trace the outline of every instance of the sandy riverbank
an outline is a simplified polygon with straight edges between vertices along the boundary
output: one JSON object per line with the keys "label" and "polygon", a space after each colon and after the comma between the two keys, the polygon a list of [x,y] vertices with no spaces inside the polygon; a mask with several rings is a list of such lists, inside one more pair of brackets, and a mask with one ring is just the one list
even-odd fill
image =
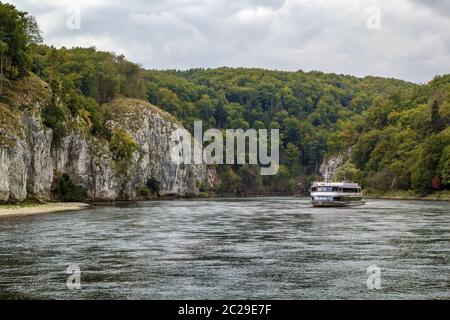
{"label": "sandy riverbank", "polygon": [[83,209],[89,206],[89,204],[81,203],[46,203],[48,204],[25,205],[0,205],[0,217],[21,216],[40,214],[67,211],[74,211]]}

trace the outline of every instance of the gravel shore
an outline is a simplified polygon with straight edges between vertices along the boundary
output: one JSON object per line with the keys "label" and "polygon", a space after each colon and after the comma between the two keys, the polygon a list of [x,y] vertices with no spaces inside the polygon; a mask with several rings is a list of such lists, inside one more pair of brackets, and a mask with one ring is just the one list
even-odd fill
{"label": "gravel shore", "polygon": [[0,205],[0,217],[18,216],[33,215],[38,214],[59,212],[66,211],[73,211],[80,210],[89,206],[89,204],[81,203],[50,203],[46,204],[39,204],[26,206],[18,205]]}

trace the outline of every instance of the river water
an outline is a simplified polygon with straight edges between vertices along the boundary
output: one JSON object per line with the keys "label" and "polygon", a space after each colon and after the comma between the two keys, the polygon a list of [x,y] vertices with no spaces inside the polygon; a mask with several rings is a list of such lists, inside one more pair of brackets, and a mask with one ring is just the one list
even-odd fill
{"label": "river water", "polygon": [[[127,205],[94,207],[84,211],[0,219],[0,298],[7,299],[27,298],[52,299],[282,299],[450,299],[450,202],[370,200],[365,206],[357,208],[311,208],[308,198],[251,198],[247,199],[225,199],[157,201]],[[66,272],[69,265],[77,265],[80,269],[81,289],[68,290]],[[366,273],[369,266],[375,269],[374,273]],[[377,278],[381,286],[377,290]]]}

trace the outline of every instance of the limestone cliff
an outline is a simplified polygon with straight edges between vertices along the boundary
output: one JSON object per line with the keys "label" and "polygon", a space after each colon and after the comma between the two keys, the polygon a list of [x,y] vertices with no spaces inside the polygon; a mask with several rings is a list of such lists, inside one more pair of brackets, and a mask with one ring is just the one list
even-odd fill
{"label": "limestone cliff", "polygon": [[319,173],[321,177],[324,181],[334,181],[335,178],[338,171],[346,162],[349,158],[352,151],[351,147],[345,151],[338,154],[331,155],[325,158],[322,162],[319,169]]}
{"label": "limestone cliff", "polygon": [[182,127],[171,115],[146,102],[135,99],[118,98],[107,106],[113,115],[106,125],[110,128],[119,128],[132,137],[136,147],[129,162],[124,162],[115,158],[108,141],[94,136],[87,131],[89,125],[79,116],[72,119],[67,123],[68,133],[56,144],[52,130],[44,125],[41,115],[42,103],[34,98],[28,99],[24,92],[18,92],[21,99],[15,99],[16,106],[12,109],[4,104],[0,104],[0,150],[0,201],[22,201],[28,197],[33,197],[44,200],[52,199],[52,189],[56,176],[64,173],[68,174],[73,182],[82,186],[87,190],[88,199],[108,201],[121,200],[133,200],[137,198],[137,190],[146,184],[147,179],[154,178],[159,182],[161,194],[193,195],[198,193],[197,186],[198,182],[210,185],[215,179],[215,170],[204,165],[191,165],[177,164],[171,161],[170,152],[171,132]]}

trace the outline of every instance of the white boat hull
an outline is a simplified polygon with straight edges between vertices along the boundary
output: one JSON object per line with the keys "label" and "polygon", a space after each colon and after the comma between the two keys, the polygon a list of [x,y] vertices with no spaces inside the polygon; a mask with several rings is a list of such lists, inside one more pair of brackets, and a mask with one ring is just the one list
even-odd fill
{"label": "white boat hull", "polygon": [[351,201],[347,202],[339,201],[328,201],[314,200],[311,202],[314,207],[344,207],[357,206],[364,205],[365,203],[365,201]]}

